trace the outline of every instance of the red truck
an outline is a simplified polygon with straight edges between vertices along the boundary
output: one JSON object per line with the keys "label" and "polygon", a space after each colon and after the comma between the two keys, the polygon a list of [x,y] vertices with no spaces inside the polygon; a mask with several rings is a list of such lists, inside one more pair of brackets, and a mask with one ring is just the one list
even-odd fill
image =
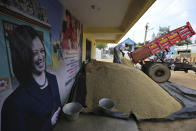
{"label": "red truck", "polygon": [[169,48],[170,47],[181,41],[185,40],[185,39],[194,35],[195,35],[195,31],[192,28],[189,22],[187,22],[186,25],[171,31],[168,33],[152,41],[130,53],[129,52],[129,57],[132,59],[135,64],[140,63],[142,66],[142,71],[145,73],[155,81],[158,82],[164,82],[169,80],[171,73],[170,74],[170,69],[172,68],[175,70],[181,70],[186,72],[189,70],[194,70],[196,73],[196,69],[191,65],[187,63],[173,63],[164,61],[164,59],[160,59],[160,61],[144,61],[148,58],[153,55],[156,55],[157,53],[166,51],[168,52],[170,51]]}

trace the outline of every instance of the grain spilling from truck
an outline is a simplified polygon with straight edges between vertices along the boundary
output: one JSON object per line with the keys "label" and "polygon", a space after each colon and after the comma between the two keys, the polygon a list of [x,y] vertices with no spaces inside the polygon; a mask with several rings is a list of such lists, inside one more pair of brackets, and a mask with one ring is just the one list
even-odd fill
{"label": "grain spilling from truck", "polygon": [[127,59],[124,57],[121,58],[122,64],[126,65],[130,67],[134,67],[134,64],[132,60],[128,59]]}
{"label": "grain spilling from truck", "polygon": [[127,66],[127,65],[96,61],[94,61],[87,64],[86,69],[86,76],[87,94],[86,101],[87,107],[84,112],[90,112],[98,106],[99,99],[104,98],[109,98],[113,100],[115,104],[115,109],[126,114],[130,114],[131,112],[135,115],[137,119],[163,118],[181,109],[182,107],[180,103],[178,102],[165,91],[156,83],[147,76],[142,71],[138,70],[132,66]]}

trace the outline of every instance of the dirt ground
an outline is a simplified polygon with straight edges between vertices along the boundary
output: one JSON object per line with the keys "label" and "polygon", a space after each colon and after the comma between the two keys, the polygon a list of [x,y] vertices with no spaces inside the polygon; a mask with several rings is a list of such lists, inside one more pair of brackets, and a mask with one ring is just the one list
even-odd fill
{"label": "dirt ground", "polygon": [[183,85],[189,88],[195,89],[196,91],[196,73],[194,71],[190,71],[187,73],[186,73],[182,71],[171,71],[171,76],[170,81],[178,84]]}
{"label": "dirt ground", "polygon": [[[196,131],[196,119],[189,119],[185,120],[170,121],[164,122],[142,122],[138,124],[140,131]],[[195,72],[191,71],[190,71],[187,73],[180,71],[171,71],[171,77],[169,81],[173,82],[177,84],[183,85],[189,88],[195,89],[196,91],[196,76]]]}
{"label": "dirt ground", "polygon": [[96,59],[96,61],[98,61],[109,62],[113,63],[113,59]]}

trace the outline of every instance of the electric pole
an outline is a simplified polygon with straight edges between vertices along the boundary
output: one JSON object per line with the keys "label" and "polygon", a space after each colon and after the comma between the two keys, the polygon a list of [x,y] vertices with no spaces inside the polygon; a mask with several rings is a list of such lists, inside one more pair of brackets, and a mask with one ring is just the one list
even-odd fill
{"label": "electric pole", "polygon": [[144,46],[146,43],[146,38],[149,26],[147,25],[150,23],[147,22],[145,27],[145,31],[144,42]]}
{"label": "electric pole", "polygon": [[145,31],[144,42],[144,46],[146,43],[146,39],[148,31],[153,29],[154,28],[149,29],[149,23],[147,22],[145,27]]}

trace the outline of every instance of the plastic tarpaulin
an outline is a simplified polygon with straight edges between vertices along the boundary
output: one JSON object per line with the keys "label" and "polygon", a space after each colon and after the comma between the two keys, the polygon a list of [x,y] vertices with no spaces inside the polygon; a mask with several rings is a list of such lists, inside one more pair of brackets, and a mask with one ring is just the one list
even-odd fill
{"label": "plastic tarpaulin", "polygon": [[196,90],[191,89],[184,86],[169,82],[165,82],[160,84],[159,85],[183,105],[183,108],[180,110],[170,115],[166,118],[164,119],[169,120],[186,119],[191,118],[196,118]]}

